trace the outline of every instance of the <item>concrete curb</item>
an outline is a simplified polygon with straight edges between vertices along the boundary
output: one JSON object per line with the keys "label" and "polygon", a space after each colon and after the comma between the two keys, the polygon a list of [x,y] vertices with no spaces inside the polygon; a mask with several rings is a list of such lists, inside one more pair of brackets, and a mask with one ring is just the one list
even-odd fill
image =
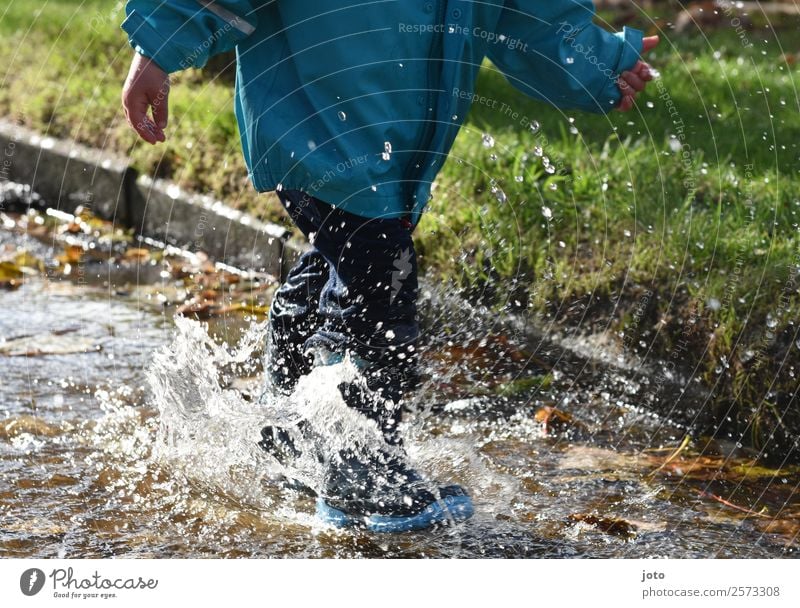
{"label": "concrete curb", "polygon": [[138,175],[124,159],[114,158],[103,152],[68,141],[47,137],[9,122],[0,120],[0,180],[26,184],[42,196],[49,206],[71,214],[79,204],[89,206],[97,216],[133,229],[137,234],[194,251],[203,251],[216,260],[236,267],[266,272],[282,280],[293,263],[302,252],[302,246],[288,241],[288,232],[279,226],[262,222],[253,217],[235,210],[208,196],[188,193],[169,182]]}

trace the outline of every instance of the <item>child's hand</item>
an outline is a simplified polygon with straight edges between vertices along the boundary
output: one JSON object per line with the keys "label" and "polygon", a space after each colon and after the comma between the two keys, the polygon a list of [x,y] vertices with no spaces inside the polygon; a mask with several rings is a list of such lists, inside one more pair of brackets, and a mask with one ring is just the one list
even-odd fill
{"label": "child's hand", "polygon": [[[122,91],[122,102],[128,122],[141,138],[151,144],[165,141],[164,129],[167,125],[168,114],[169,76],[148,58],[136,53],[131,65],[129,73]],[[152,119],[148,115],[148,111],[152,106]]]}
{"label": "child's hand", "polygon": [[[653,74],[650,65],[640,60],[636,64],[630,71],[622,72],[618,80],[618,85],[623,97],[616,109],[621,112],[629,111],[633,106],[635,98],[637,93],[643,91],[647,82],[653,79]],[[642,53],[652,50],[659,42],[658,36],[651,36],[643,38],[643,44]]]}

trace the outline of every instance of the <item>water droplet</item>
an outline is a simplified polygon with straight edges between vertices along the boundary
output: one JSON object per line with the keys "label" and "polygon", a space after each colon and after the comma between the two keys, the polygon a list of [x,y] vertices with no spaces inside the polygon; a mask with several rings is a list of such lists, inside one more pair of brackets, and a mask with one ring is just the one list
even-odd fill
{"label": "water droplet", "polygon": [[523,182],[524,181],[524,177],[522,175],[519,175],[515,176],[515,181],[519,183]]}
{"label": "water droplet", "polygon": [[552,211],[549,207],[545,206],[544,205],[541,209],[543,216],[548,220],[552,218]]}
{"label": "water droplet", "polygon": [[384,161],[388,161],[391,159],[392,147],[391,143],[389,142],[385,142],[384,145],[384,151],[382,154],[382,158]]}
{"label": "water droplet", "polygon": [[540,128],[541,126],[539,122],[534,120],[530,122],[529,128],[532,133],[536,133]]}
{"label": "water droplet", "polygon": [[491,135],[484,133],[482,137],[482,142],[484,147],[486,148],[490,148],[494,147],[495,143],[494,139]]}
{"label": "water droplet", "polygon": [[655,104],[651,101],[647,101],[646,103],[646,107],[653,109]]}
{"label": "water droplet", "polygon": [[346,119],[347,117],[345,112],[343,111],[339,111],[338,114],[339,119],[342,121],[346,121]]}
{"label": "water droplet", "polygon": [[396,335],[394,331],[392,330],[387,330],[385,333],[385,337],[389,340],[390,340],[394,339]]}
{"label": "water droplet", "polygon": [[766,324],[768,328],[772,329],[776,328],[778,324],[778,320],[773,317],[772,314],[767,314]]}
{"label": "water droplet", "polygon": [[555,166],[551,164],[546,164],[545,169],[546,173],[550,174],[554,174],[556,172],[556,168]]}
{"label": "water droplet", "polygon": [[556,191],[558,189],[558,185],[554,182],[549,185],[549,189],[552,191]]}
{"label": "water droplet", "polygon": [[542,157],[543,155],[543,148],[540,146],[535,146],[533,149],[533,154],[537,157]]}
{"label": "water droplet", "polygon": [[566,61],[567,64],[573,64],[574,62],[574,58],[572,57],[567,57],[565,61]]}
{"label": "water droplet", "polygon": [[503,204],[507,202],[507,197],[503,190],[497,186],[492,186],[491,191],[494,195],[496,199],[499,203]]}

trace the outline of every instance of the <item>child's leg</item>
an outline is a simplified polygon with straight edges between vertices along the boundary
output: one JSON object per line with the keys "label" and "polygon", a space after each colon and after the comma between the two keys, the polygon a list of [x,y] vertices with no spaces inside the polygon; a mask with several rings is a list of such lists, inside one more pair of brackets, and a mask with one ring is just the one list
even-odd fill
{"label": "child's leg", "polygon": [[301,256],[273,297],[269,315],[269,330],[266,361],[267,373],[272,386],[284,392],[290,392],[300,377],[310,371],[309,361],[303,353],[306,340],[318,330],[322,321],[318,314],[320,294],[329,277],[328,264],[318,251],[312,249]]}
{"label": "child's leg", "polygon": [[399,420],[399,408],[395,407],[402,395],[416,380],[416,343],[418,332],[416,300],[418,291],[416,258],[410,230],[398,219],[372,219],[349,214],[298,191],[283,191],[278,194],[294,221],[313,243],[315,248],[329,265],[329,276],[319,299],[319,314],[323,321],[322,326],[304,343],[307,350],[340,355],[350,351],[367,369],[368,385],[392,402],[376,411],[373,403],[362,403],[356,395],[349,404],[377,420],[383,427],[388,440],[395,441],[394,431]]}
{"label": "child's leg", "polygon": [[[399,399],[416,379],[418,325],[416,320],[417,266],[410,230],[398,219],[371,219],[352,215],[298,191],[281,191],[279,196],[297,225],[307,236],[329,267],[328,279],[319,296],[319,316],[324,322],[305,343],[305,348],[324,363],[336,361],[339,356],[349,352],[364,371],[370,388],[383,394],[384,399],[377,399],[357,386],[346,383],[338,387],[348,404],[379,423],[388,444],[400,443],[397,428],[400,416]],[[459,485],[433,488],[411,465],[401,451],[386,446],[366,452],[354,446],[321,456],[326,468],[323,482],[317,489],[317,517],[334,526],[365,525],[368,529],[381,532],[396,532],[424,528],[446,520],[464,521],[474,513],[471,499]],[[290,437],[279,429],[268,427],[262,431],[261,446],[270,453],[291,455],[296,451]]]}

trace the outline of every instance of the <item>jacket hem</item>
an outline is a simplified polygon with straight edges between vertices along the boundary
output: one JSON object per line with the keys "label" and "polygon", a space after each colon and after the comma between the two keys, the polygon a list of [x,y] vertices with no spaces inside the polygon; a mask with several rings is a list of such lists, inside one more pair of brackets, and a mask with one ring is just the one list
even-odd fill
{"label": "jacket hem", "polygon": [[353,189],[344,183],[341,187],[330,183],[319,186],[313,182],[309,183],[303,180],[296,180],[289,176],[285,179],[277,180],[267,171],[249,172],[249,177],[255,189],[259,192],[269,192],[277,190],[300,190],[324,202],[337,207],[358,216],[372,218],[399,218],[409,216],[412,212],[404,203],[400,194],[383,194],[376,192],[353,194]]}

